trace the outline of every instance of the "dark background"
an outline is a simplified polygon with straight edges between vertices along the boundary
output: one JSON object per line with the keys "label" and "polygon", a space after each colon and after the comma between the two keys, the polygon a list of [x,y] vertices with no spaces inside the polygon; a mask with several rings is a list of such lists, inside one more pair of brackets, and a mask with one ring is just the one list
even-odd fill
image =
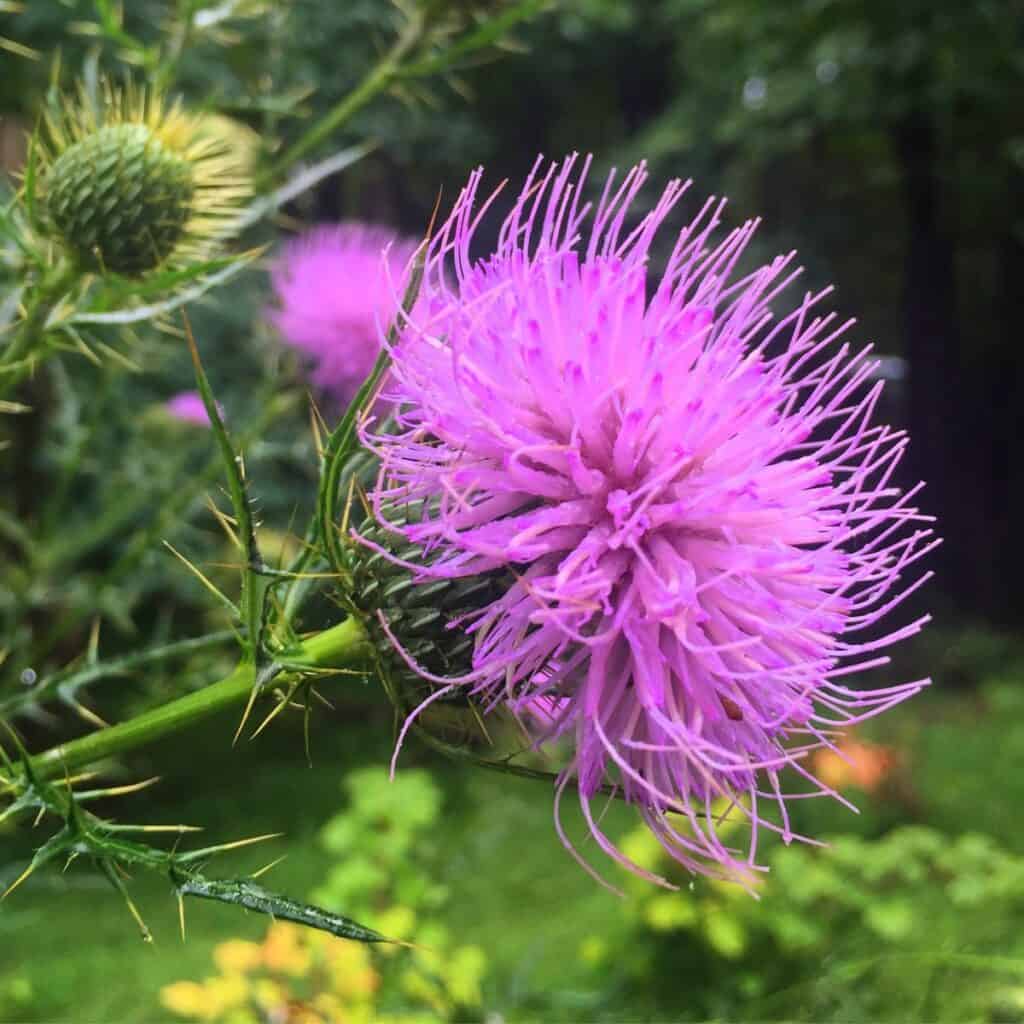
{"label": "dark background", "polygon": [[[736,218],[761,215],[763,250],[799,249],[811,287],[834,281],[839,312],[859,318],[856,338],[907,361],[900,401],[913,440],[904,482],[928,481],[923,504],[938,516],[945,544],[933,557],[941,612],[1009,626],[1021,622],[1024,549],[1016,533],[1024,498],[1024,465],[1017,452],[1024,397],[1024,347],[1019,336],[1024,304],[1024,5],[1018,0],[793,0],[583,0],[563,3],[515,34],[519,52],[374,103],[350,127],[349,136],[369,131],[384,140],[380,154],[320,190],[314,215],[391,221],[418,235],[441,188],[450,197],[473,164],[486,163],[490,180],[521,178],[539,151],[556,158],[572,150],[594,151],[599,169],[647,158],[655,183],[676,175],[695,179],[694,195],[727,194]],[[390,39],[397,15],[384,0],[329,4],[302,0],[280,6],[227,52],[227,66],[196,53],[185,56],[185,90],[260,125],[235,85],[237,74],[263,61],[289,96],[307,86],[317,90],[302,102],[302,116],[278,124],[285,139],[352,86]],[[76,47],[89,47],[66,28],[91,5],[33,2],[19,20],[19,39],[50,53],[58,38],[71,67]],[[6,56],[0,107],[29,114],[33,92],[48,69]],[[128,5],[126,24],[144,34],[157,22],[142,3]]]}

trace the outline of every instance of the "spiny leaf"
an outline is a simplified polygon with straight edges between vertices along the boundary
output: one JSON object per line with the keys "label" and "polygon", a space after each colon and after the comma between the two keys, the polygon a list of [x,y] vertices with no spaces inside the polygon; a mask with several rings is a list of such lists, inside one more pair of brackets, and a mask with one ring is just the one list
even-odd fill
{"label": "spiny leaf", "polygon": [[347,148],[325,159],[298,173],[284,185],[269,195],[254,201],[233,221],[225,229],[222,238],[234,237],[317,185],[322,180],[350,166],[376,149],[378,144],[371,141]]}
{"label": "spiny leaf", "polygon": [[23,58],[34,60],[40,59],[42,55],[40,52],[6,37],[0,37],[0,50],[5,50]]}
{"label": "spiny leaf", "polygon": [[291,684],[287,693],[281,695],[274,707],[252,733],[249,740],[255,740],[283,710],[288,706],[293,696],[302,684],[302,680],[296,680]]}
{"label": "spiny leaf", "polygon": [[70,849],[73,838],[73,834],[70,828],[65,827],[39,847],[25,870],[7,887],[0,897],[0,901],[4,900],[31,876],[38,869]]}
{"label": "spiny leaf", "polygon": [[281,863],[287,858],[287,854],[283,854],[262,867],[251,873],[249,877],[254,880],[259,878],[268,873],[275,867]]}
{"label": "spiny leaf", "polygon": [[197,566],[168,542],[164,541],[164,546],[190,570],[211,594],[215,597],[237,618],[241,617],[239,608],[218,588],[202,572]]}
{"label": "spiny leaf", "polygon": [[284,833],[268,833],[216,845],[176,855],[173,861],[177,864],[189,864],[201,862],[220,854],[281,837]]}
{"label": "spiny leaf", "polygon": [[250,880],[211,880],[196,876],[189,876],[178,880],[176,887],[180,894],[239,906],[271,916],[275,919],[291,921],[338,937],[366,943],[395,942],[347,917],[269,891]]}
{"label": "spiny leaf", "polygon": [[39,153],[40,123],[37,119],[36,129],[29,138],[28,149],[23,177],[22,193],[29,220],[34,224],[37,220],[37,178],[39,163]]}
{"label": "spiny leaf", "polygon": [[199,298],[211,289],[228,281],[250,265],[256,254],[242,254],[221,270],[204,278],[191,287],[182,290],[162,302],[125,309],[106,312],[83,312],[73,314],[66,323],[74,324],[92,324],[121,325],[153,320],[172,312]]}
{"label": "spiny leaf", "polygon": [[144,942],[152,943],[153,936],[127,890],[122,879],[116,871],[116,866],[107,860],[99,860],[99,866],[113,887],[117,890],[124,900],[129,912],[139,928]]}
{"label": "spiny leaf", "polygon": [[239,611],[245,633],[246,657],[258,670],[264,662],[262,639],[262,621],[263,599],[268,582],[263,578],[265,564],[258,546],[242,458],[232,444],[201,361],[188,317],[182,313],[189,350],[192,358],[198,388],[208,415],[215,440],[221,452],[223,466],[226,473],[239,541],[246,560],[246,565],[242,572],[240,605]]}
{"label": "spiny leaf", "polygon": [[16,715],[30,707],[57,697],[66,701],[72,700],[79,689],[104,679],[125,676],[138,669],[223,644],[236,636],[231,630],[163,645],[106,661],[86,659],[84,667],[70,666],[38,681],[31,690],[21,690],[0,699],[0,715]]}
{"label": "spiny leaf", "polygon": [[199,832],[203,831],[202,827],[177,824],[173,825],[125,824],[105,823],[104,830],[111,834],[150,833],[172,833],[180,835]]}
{"label": "spiny leaf", "polygon": [[[128,299],[136,301],[152,296],[165,295],[179,287],[210,275],[218,273],[235,264],[237,256],[225,256],[192,264],[183,268],[172,268],[159,270],[138,281],[134,280],[109,279],[104,282],[108,287],[110,302]],[[105,297],[98,296],[91,312],[104,312]]]}
{"label": "spiny leaf", "polygon": [[102,729],[109,727],[110,723],[105,720],[97,713],[80,701],[72,699],[66,702],[82,719],[95,728]]}
{"label": "spiny leaf", "polygon": [[94,799],[107,799],[118,796],[137,793],[161,781],[160,776],[154,776],[147,779],[132,783],[92,790],[77,791],[75,796],[79,803]]}

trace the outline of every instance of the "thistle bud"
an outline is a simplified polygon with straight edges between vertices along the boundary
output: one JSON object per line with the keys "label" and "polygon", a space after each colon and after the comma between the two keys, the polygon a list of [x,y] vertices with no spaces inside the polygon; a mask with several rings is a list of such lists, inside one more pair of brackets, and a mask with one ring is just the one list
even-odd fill
{"label": "thistle bud", "polygon": [[368,517],[358,529],[358,537],[349,549],[350,589],[348,599],[367,624],[368,631],[384,663],[390,666],[392,679],[422,690],[423,680],[410,667],[410,661],[434,676],[459,677],[471,671],[474,635],[456,626],[500,597],[514,580],[507,570],[465,577],[421,580],[413,567],[430,562],[422,547],[409,543],[398,531],[424,518],[417,504],[389,510],[386,523]]}
{"label": "thistle bud", "polygon": [[83,100],[59,122],[50,122],[42,178],[46,228],[54,233],[82,269],[139,276],[164,265],[185,263],[205,256],[216,236],[216,228],[248,188],[229,149],[202,130],[201,121],[184,114],[177,106],[166,106],[160,97],[108,90],[99,111]]}

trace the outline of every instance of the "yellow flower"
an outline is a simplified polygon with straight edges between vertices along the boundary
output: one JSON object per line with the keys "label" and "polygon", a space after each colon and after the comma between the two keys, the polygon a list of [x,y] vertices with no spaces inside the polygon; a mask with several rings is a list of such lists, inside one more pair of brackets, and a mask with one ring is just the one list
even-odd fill
{"label": "yellow flower", "polygon": [[244,1006],[249,1002],[250,987],[247,979],[240,975],[223,975],[215,978],[208,979],[204,987],[204,997],[207,1003],[207,1013],[204,1019],[217,1019],[228,1011]]}
{"label": "yellow flower", "polygon": [[823,749],[816,752],[812,760],[812,768],[816,776],[827,785],[836,789],[855,786],[868,792],[876,792],[890,776],[897,765],[896,756],[891,748],[858,740],[848,735],[843,737],[839,742],[837,750]]}
{"label": "yellow flower", "polygon": [[256,969],[261,965],[263,958],[262,948],[258,944],[248,941],[235,939],[221,943],[214,949],[213,958],[218,968],[225,973],[245,973]]}
{"label": "yellow flower", "polygon": [[191,981],[178,981],[165,986],[160,991],[159,995],[161,1004],[173,1013],[189,1018],[208,1019],[204,1012],[207,1002],[204,988],[201,984]]}
{"label": "yellow flower", "polygon": [[253,1001],[265,1014],[268,1018],[275,1019],[281,1015],[281,1008],[286,1008],[289,1000],[289,994],[287,988],[277,982],[267,978],[261,978],[254,981],[252,995]]}
{"label": "yellow flower", "polygon": [[308,973],[312,964],[311,951],[301,942],[301,932],[298,926],[280,922],[276,922],[270,926],[263,944],[263,962],[267,969],[297,977],[303,977]]}

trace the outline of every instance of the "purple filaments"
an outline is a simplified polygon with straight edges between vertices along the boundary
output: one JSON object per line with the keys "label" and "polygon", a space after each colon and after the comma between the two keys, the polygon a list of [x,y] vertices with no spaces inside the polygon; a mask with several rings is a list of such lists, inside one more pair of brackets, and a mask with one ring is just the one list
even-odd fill
{"label": "purple filaments", "polygon": [[[871,691],[846,687],[846,676],[885,663],[881,649],[919,631],[925,618],[881,632],[874,625],[928,577],[907,572],[937,542],[923,517],[891,480],[908,441],[903,433],[871,422],[881,390],[869,353],[838,340],[850,325],[815,311],[827,291],[804,295],[782,316],[770,309],[798,274],[788,254],[746,274],[736,269],[756,222],[715,237],[723,204],[712,199],[679,234],[663,274],[655,277],[647,263],[654,236],[687,187],[672,181],[649,214],[628,221],[647,173],[642,165],[609,182],[593,209],[580,198],[589,163],[572,158],[543,170],[539,161],[503,224],[494,255],[474,261],[469,250],[483,210],[474,209],[481,173],[475,172],[431,245],[420,302],[394,351],[387,397],[398,411],[394,430],[366,428],[366,440],[382,458],[375,508],[423,501],[431,514],[400,532],[432,554],[420,578],[471,576],[504,567],[515,574],[507,592],[463,625],[476,639],[471,673],[437,683],[466,687],[489,709],[506,703],[521,710],[540,741],[571,737],[572,759],[557,784],[556,809],[572,782],[597,845],[618,862],[657,882],[609,841],[591,808],[592,798],[610,789],[636,805],[667,851],[693,872],[750,881],[761,828],[792,838],[787,799],[834,792],[813,777],[805,761],[811,750],[832,745],[838,729],[879,713],[919,691],[927,679]],[[721,815],[744,818],[748,828],[719,836]]]}
{"label": "purple filaments", "polygon": [[399,304],[407,267],[417,243],[401,238],[386,228],[353,222],[315,227],[285,245],[271,272],[278,307],[270,312],[270,318],[286,342],[303,353],[311,363],[313,384],[341,406],[347,405],[371,369],[380,350],[381,330],[389,324]]}

